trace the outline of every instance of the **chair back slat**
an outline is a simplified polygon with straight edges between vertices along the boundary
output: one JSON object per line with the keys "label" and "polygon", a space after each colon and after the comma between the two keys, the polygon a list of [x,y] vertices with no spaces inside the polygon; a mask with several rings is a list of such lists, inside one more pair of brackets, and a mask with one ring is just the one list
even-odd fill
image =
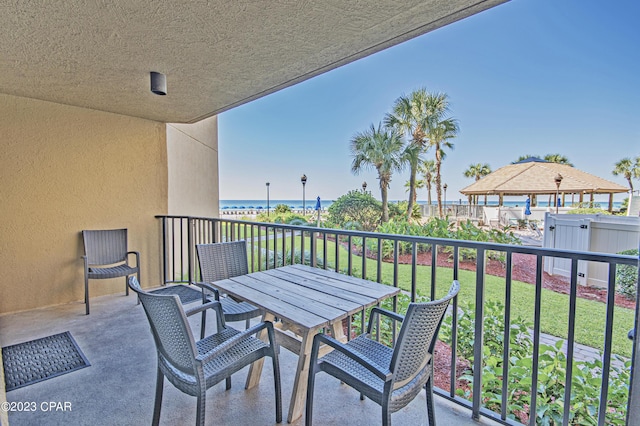
{"label": "chair back slat", "polygon": [[190,331],[187,319],[177,295],[160,295],[148,293],[142,290],[135,276],[130,276],[128,286],[138,294],[151,327],[157,348],[163,357],[171,364],[188,374],[195,375],[194,362],[197,351],[195,341]]}
{"label": "chair back slat", "polygon": [[108,265],[125,261],[127,257],[127,229],[116,229],[112,230],[82,230],[85,255],[87,256],[89,265]]}
{"label": "chair back slat", "polygon": [[423,303],[410,303],[395,346],[390,368],[394,375],[394,388],[396,389],[403,386],[415,378],[424,368],[432,358],[438,332],[447,308],[451,299],[456,296],[459,290],[459,283],[454,281],[447,295],[443,298],[435,301]]}
{"label": "chair back slat", "polygon": [[202,282],[208,283],[233,277],[248,274],[248,263],[246,242],[243,240],[238,241],[208,244],[200,244],[196,245],[199,262]]}

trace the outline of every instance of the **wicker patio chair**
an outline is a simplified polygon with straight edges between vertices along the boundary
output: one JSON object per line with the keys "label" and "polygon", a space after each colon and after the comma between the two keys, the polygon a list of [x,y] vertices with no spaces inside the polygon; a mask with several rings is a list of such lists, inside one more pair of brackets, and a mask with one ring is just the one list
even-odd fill
{"label": "wicker patio chair", "polygon": [[[442,299],[425,303],[410,303],[405,316],[374,307],[371,312],[366,333],[345,344],[325,335],[315,335],[311,355],[306,406],[306,425],[310,426],[312,422],[314,383],[316,374],[322,370],[361,392],[361,400],[365,396],[382,406],[382,424],[386,426],[391,424],[391,414],[404,407],[418,395],[422,388],[426,388],[427,406],[429,425],[434,426],[435,420],[433,398],[433,353],[442,319],[450,301],[459,292],[459,283],[454,281],[447,296]],[[403,322],[393,349],[372,339],[372,325],[377,322],[378,314]],[[320,344],[326,344],[332,347],[332,351],[318,360],[318,353]]]}
{"label": "wicker patio chair", "polygon": [[[280,423],[282,419],[281,388],[279,365],[273,326],[271,322],[262,322],[242,332],[225,326],[220,303],[216,301],[210,301],[185,311],[177,295],[157,295],[141,290],[139,283],[133,275],[129,280],[129,285],[138,295],[150,324],[156,346],[158,366],[153,420],[152,425],[159,425],[163,392],[164,377],[182,392],[197,397],[196,425],[205,425],[206,390],[253,362],[267,356],[272,357],[275,389],[276,422]],[[196,342],[186,317],[210,308],[216,311],[217,332]],[[262,330],[267,330],[268,343],[254,336]]]}
{"label": "wicker patio chair", "polygon": [[263,314],[260,309],[244,301],[239,302],[227,296],[220,296],[219,291],[209,283],[211,282],[248,274],[247,246],[244,240],[239,241],[196,245],[201,277],[201,282],[195,283],[203,289],[203,302],[206,297],[206,291],[210,291],[221,304],[226,322],[246,321],[246,329],[250,324],[250,320]]}
{"label": "wicker patio chair", "polygon": [[[84,262],[84,273],[85,295],[86,314],[89,315],[90,311],[89,294],[89,279],[107,279],[119,277],[128,277],[136,273],[138,280],[140,280],[140,267],[139,252],[135,251],[128,251],[127,242],[127,229],[115,229],[113,230],[83,230],[82,233],[85,255],[81,256]],[[135,267],[129,264],[129,255],[135,255]],[[129,289],[125,278],[125,289],[127,296],[129,293]]]}

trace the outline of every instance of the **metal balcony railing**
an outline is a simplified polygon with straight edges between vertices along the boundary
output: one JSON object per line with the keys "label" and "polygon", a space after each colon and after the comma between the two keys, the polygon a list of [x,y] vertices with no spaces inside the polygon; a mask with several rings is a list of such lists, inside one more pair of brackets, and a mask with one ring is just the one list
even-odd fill
{"label": "metal balcony railing", "polygon": [[[471,397],[467,400],[456,393],[456,380],[460,372],[456,370],[458,338],[458,315],[452,315],[451,338],[450,389],[435,389],[442,396],[470,408],[475,419],[482,415],[506,424],[520,424],[510,410],[508,380],[502,380],[498,413],[487,409],[483,386],[484,348],[483,339],[484,331],[487,276],[485,270],[489,253],[499,253],[504,263],[504,295],[502,377],[508,378],[510,373],[510,334],[516,313],[512,309],[515,293],[512,272],[514,254],[534,255],[536,267],[533,301],[533,320],[531,330],[533,349],[530,390],[540,389],[540,350],[542,333],[542,320],[545,308],[543,297],[543,258],[550,257],[568,259],[571,264],[568,317],[553,320],[566,323],[566,357],[564,391],[562,418],[554,420],[555,424],[571,424],[574,361],[576,357],[576,313],[578,298],[578,262],[604,262],[609,268],[604,328],[597,331],[603,336],[599,388],[599,401],[606,401],[597,405],[597,425],[608,424],[611,411],[625,408],[607,406],[612,364],[617,358],[612,351],[615,311],[616,268],[622,265],[640,266],[639,257],[456,240],[409,236],[213,218],[177,216],[157,216],[162,222],[164,283],[194,282],[198,275],[195,244],[245,239],[247,243],[251,271],[273,268],[286,264],[301,263],[357,276],[403,288],[413,301],[421,293],[433,299],[447,289],[452,279],[459,280],[462,286],[473,287],[474,327]],[[640,333],[636,333],[631,350],[631,378],[626,407],[626,419],[640,418],[640,379],[635,367],[640,360],[637,350]],[[418,253],[428,252],[431,265],[437,265],[443,250],[452,261],[450,269],[437,267],[427,268],[418,264]],[[538,392],[530,392],[528,424],[536,425],[536,416]],[[475,259],[475,269],[462,277],[460,265],[462,256],[469,256],[470,251]],[[636,306],[631,326],[637,329],[639,313]],[[452,312],[459,312],[459,296],[452,304]],[[406,273],[399,274],[401,267]]]}

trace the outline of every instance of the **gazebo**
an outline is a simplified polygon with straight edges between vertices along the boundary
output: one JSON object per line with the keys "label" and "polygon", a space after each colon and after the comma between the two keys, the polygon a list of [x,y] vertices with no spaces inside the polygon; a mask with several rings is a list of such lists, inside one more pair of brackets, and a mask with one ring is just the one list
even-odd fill
{"label": "gazebo", "polygon": [[565,194],[578,194],[580,203],[584,202],[584,197],[588,194],[592,204],[594,194],[609,194],[609,212],[613,207],[613,194],[628,192],[628,188],[582,171],[568,165],[550,162],[533,157],[505,166],[464,188],[460,192],[470,198],[470,203],[473,196],[499,195],[499,205],[503,205],[503,196],[530,196],[532,205],[536,205],[536,195],[549,195],[560,194],[563,206]]}

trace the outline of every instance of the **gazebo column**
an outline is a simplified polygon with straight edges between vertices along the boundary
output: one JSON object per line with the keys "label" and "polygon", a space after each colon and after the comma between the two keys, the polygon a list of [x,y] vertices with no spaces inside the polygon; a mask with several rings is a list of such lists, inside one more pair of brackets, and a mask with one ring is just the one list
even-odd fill
{"label": "gazebo column", "polygon": [[503,193],[500,193],[499,196],[499,205],[500,207],[503,206]]}
{"label": "gazebo column", "polygon": [[610,193],[609,196],[609,204],[608,211],[611,213],[613,210],[613,193]]}

